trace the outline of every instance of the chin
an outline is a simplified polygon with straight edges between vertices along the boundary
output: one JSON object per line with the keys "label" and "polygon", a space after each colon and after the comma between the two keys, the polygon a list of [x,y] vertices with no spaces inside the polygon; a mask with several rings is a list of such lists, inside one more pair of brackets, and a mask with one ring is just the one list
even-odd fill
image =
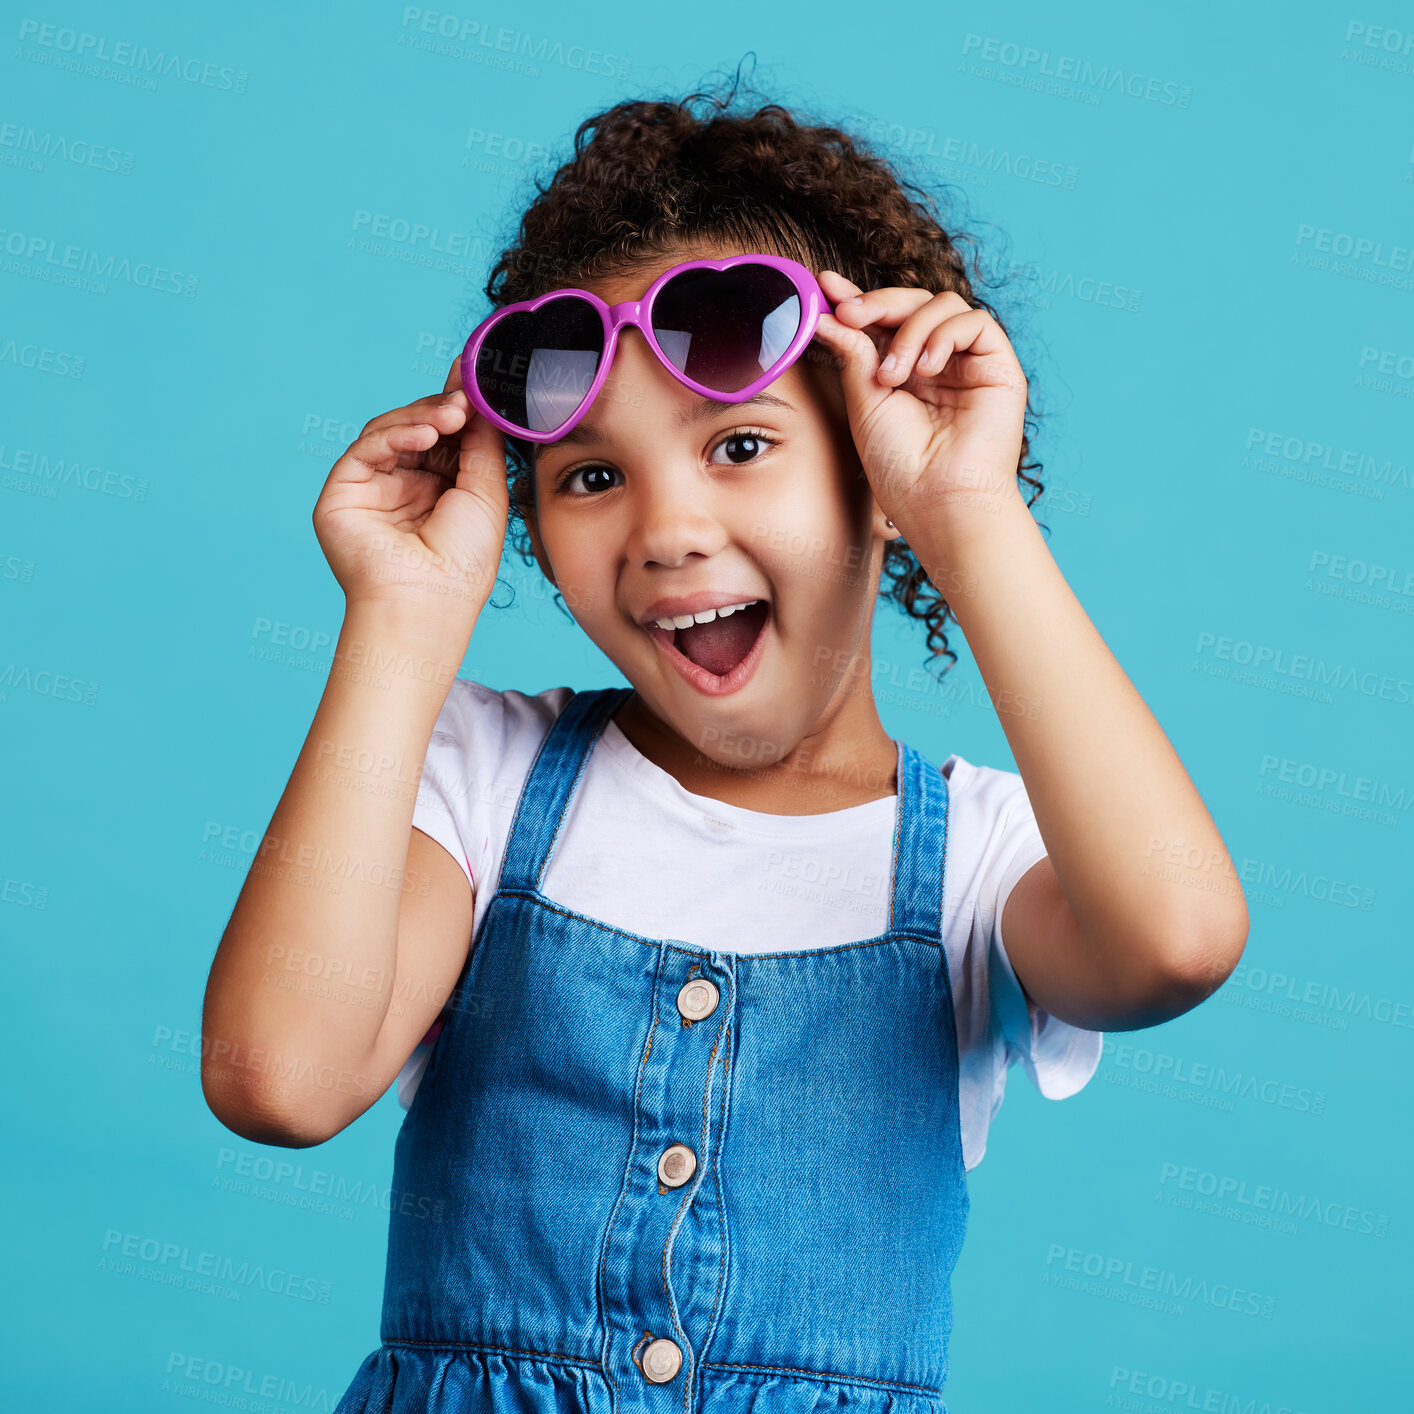
{"label": "chin", "polygon": [[650,701],[653,712],[668,723],[688,746],[723,769],[744,772],[772,769],[797,746],[803,735],[796,708],[784,709],[784,702],[798,703],[799,697],[764,677],[729,698],[703,700],[688,688],[688,701],[674,688],[671,700],[673,710],[666,712]]}

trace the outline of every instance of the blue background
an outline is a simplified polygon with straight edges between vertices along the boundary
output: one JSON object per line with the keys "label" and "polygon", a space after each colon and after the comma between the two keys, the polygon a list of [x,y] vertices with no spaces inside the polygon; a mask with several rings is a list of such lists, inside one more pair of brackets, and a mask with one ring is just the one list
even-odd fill
{"label": "blue background", "polygon": [[[401,1112],[393,1093],[324,1147],[268,1150],[226,1132],[203,1105],[194,1042],[209,961],[320,697],[343,601],[310,527],[311,508],[332,462],[372,415],[438,389],[544,153],[561,158],[579,121],[625,96],[680,96],[755,51],[757,87],[876,138],[949,199],[995,269],[1020,272],[996,297],[1044,409],[1042,518],[1067,579],[1181,755],[1243,873],[1253,924],[1242,966],[1212,1000],[1168,1025],[1111,1038],[1096,1078],[1066,1102],[1043,1101],[1018,1071],[972,1184],[972,1225],[956,1279],[953,1410],[1377,1409],[1401,1398],[1408,1378],[1410,942],[1414,504],[1407,466],[1414,393],[1414,23],[1396,4],[1057,9],[1037,4],[816,9],[811,16],[732,2],[671,20],[658,4],[461,9],[457,18],[555,53],[511,65],[492,44],[448,54],[394,3],[197,11],[149,3],[73,4],[5,21],[0,140],[4,272],[0,326],[0,726],[8,749],[0,908],[8,975],[7,1405],[30,1409],[183,1410],[203,1401],[276,1409],[331,1408],[377,1337],[387,1217],[375,1200],[332,1214],[302,1205],[325,1184],[385,1194]],[[876,638],[884,726],[929,753],[1015,769],[965,648],[947,692],[917,688],[922,631],[886,608]],[[524,691],[621,679],[511,557],[516,607],[483,615],[465,673]],[[304,1277],[292,1298],[250,1284],[232,1301],[182,1285],[202,1252]],[[471,254],[438,269],[425,240],[369,251],[363,212],[459,233]],[[57,281],[68,246],[113,269],[86,286]],[[1166,1306],[1139,1304],[1146,1267],[1173,1275]],[[157,77],[121,58],[123,44],[178,60]],[[1256,1294],[1257,1315],[1226,1305],[1232,1286]],[[157,1244],[157,1259],[121,1261],[126,1242]]]}

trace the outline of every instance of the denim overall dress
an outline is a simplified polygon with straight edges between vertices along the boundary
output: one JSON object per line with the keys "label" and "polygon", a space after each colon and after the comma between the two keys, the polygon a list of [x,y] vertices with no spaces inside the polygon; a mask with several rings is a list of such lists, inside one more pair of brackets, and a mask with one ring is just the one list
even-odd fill
{"label": "denim overall dress", "polygon": [[[888,931],[855,943],[808,949],[809,938],[782,938],[780,952],[741,954],[636,934],[561,906],[540,887],[593,743],[631,688],[609,688],[572,696],[544,740],[517,802],[501,872],[395,1145],[394,1190],[420,1199],[393,1204],[379,1347],[363,1361],[335,1414],[822,1414],[847,1407],[865,1414],[944,1414],[953,1274],[970,1207],[961,1144],[954,1009],[941,929],[947,818],[947,779],[916,750],[900,742]],[[693,860],[681,861],[686,908],[711,909],[693,894]],[[616,841],[602,840],[602,868],[615,869]]]}

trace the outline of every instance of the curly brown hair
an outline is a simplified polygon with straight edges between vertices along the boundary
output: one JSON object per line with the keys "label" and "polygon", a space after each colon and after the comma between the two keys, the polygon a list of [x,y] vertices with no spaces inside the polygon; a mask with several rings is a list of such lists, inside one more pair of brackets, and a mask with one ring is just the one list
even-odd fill
{"label": "curly brown hair", "polygon": [[[743,85],[739,70],[727,91],[704,89],[677,101],[625,100],[582,122],[574,135],[574,153],[536,193],[486,282],[485,293],[494,308],[537,297],[555,288],[628,272],[640,261],[707,244],[792,257],[813,270],[834,269],[864,289],[901,285],[957,294],[1002,321],[974,286],[982,285],[976,237],[944,228],[929,190],[903,178],[891,161],[866,140],[839,127],[801,123],[785,106],[769,101],[747,114],[730,111]],[[957,661],[945,631],[951,608],[901,538],[886,542],[881,579],[884,594],[909,616],[928,623],[928,662],[945,657],[944,674]],[[506,437],[514,543],[527,564],[534,562],[524,512],[531,507],[534,443]],[[1030,444],[1036,429],[1028,378],[1028,401],[1017,475],[1029,507],[1044,490]]]}

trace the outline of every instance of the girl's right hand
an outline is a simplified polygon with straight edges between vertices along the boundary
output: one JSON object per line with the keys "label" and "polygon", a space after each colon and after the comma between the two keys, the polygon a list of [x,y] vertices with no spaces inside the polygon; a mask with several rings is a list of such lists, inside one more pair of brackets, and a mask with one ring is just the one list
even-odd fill
{"label": "girl's right hand", "polygon": [[508,514],[507,469],[503,434],[472,408],[461,385],[458,354],[442,391],[373,418],[333,467],[313,510],[316,537],[349,603],[390,603],[413,610],[424,624],[441,623],[455,632],[473,623],[493,590],[505,539]]}

